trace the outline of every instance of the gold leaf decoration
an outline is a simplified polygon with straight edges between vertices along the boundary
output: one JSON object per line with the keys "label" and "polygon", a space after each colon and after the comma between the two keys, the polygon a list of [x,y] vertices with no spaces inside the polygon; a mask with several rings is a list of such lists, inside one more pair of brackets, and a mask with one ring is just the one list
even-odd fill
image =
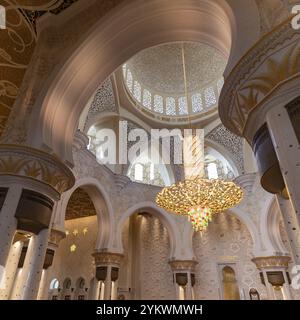
{"label": "gold leaf decoration", "polygon": [[79,0],[0,0],[0,5],[4,6],[6,10],[6,30],[1,30],[0,35],[0,124],[0,137],[4,132],[11,110],[19,91],[25,72],[30,61],[37,42],[36,25],[37,19],[44,14],[48,12],[57,14]]}

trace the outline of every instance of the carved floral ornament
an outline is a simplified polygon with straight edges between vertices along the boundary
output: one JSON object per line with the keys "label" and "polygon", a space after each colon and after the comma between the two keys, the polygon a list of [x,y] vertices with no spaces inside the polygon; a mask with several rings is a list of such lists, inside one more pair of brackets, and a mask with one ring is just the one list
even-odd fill
{"label": "carved floral ornament", "polygon": [[72,171],[57,158],[54,156],[39,150],[24,146],[10,145],[0,145],[0,175],[6,175],[21,176],[33,179],[41,182],[53,188],[60,194],[68,190],[74,185],[75,181]]}
{"label": "carved floral ornament", "polygon": [[219,110],[220,117],[224,125],[230,130],[238,135],[243,136],[245,127],[252,110],[259,107],[265,97],[269,95],[279,84],[300,73],[300,32],[295,30],[291,26],[291,21],[289,19],[267,34],[245,54],[226,80],[220,97]]}
{"label": "carved floral ornament", "polygon": [[124,255],[119,253],[105,252],[96,252],[92,254],[95,260],[95,264],[98,266],[99,265],[115,265],[119,266],[121,262],[124,257]]}
{"label": "carved floral ornament", "polygon": [[66,236],[65,232],[58,230],[52,229],[49,238],[49,244],[53,245],[54,247],[58,247],[59,244],[61,240],[63,240]]}
{"label": "carved floral ornament", "polygon": [[173,260],[169,262],[169,263],[171,267],[174,272],[177,271],[188,271],[186,270],[193,272],[195,271],[195,268],[198,263],[196,260]]}
{"label": "carved floral ornament", "polygon": [[79,0],[26,0],[2,0],[0,4],[6,8],[6,30],[0,31],[0,41],[1,45],[0,54],[0,95],[1,99],[0,106],[0,137],[6,127],[6,123],[9,116],[15,100],[18,95],[23,78],[37,42],[37,36],[36,27],[38,18],[47,13],[58,14]]}
{"label": "carved floral ornament", "polygon": [[290,257],[286,256],[273,256],[269,257],[258,257],[251,260],[256,264],[256,265],[258,269],[271,268],[288,268],[288,265],[291,259]]}

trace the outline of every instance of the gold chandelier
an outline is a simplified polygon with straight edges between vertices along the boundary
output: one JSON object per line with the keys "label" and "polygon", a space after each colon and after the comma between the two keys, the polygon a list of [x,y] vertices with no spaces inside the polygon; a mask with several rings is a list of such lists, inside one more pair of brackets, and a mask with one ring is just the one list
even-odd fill
{"label": "gold chandelier", "polygon": [[[184,153],[184,158],[185,180],[164,188],[156,197],[156,201],[157,205],[170,212],[175,214],[187,216],[195,231],[204,231],[207,227],[212,218],[213,214],[222,212],[237,205],[243,199],[243,190],[232,181],[226,181],[218,179],[207,179],[203,178],[204,174],[204,161],[200,157],[204,158],[204,135],[200,136],[193,132],[189,136],[185,138]],[[182,44],[182,49],[183,71],[185,88],[186,100],[188,104],[186,73],[185,66],[184,48]]]}
{"label": "gold chandelier", "polygon": [[196,231],[204,231],[211,219],[213,214],[222,212],[238,204],[243,199],[243,191],[234,182],[215,179],[205,179],[197,176],[196,178],[191,180],[189,179],[174,184],[168,187],[166,187],[157,195],[156,200],[157,205],[172,213],[182,215],[188,216],[193,226]]}

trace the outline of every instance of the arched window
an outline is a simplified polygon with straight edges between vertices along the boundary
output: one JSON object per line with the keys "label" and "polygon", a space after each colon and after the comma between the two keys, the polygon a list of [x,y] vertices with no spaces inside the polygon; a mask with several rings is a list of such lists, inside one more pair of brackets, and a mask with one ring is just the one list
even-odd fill
{"label": "arched window", "polygon": [[209,163],[207,167],[208,174],[208,178],[211,179],[218,179],[218,174],[217,167],[216,163]]}
{"label": "arched window", "polygon": [[212,87],[210,87],[206,89],[204,95],[205,93],[205,99],[206,107],[208,107],[208,108],[216,104],[216,98],[214,90]]}
{"label": "arched window", "polygon": [[137,157],[130,165],[127,172],[128,177],[133,181],[141,182],[147,184],[159,186],[165,186],[171,184],[169,172],[167,167],[163,161],[160,157],[159,153],[156,154],[159,158],[162,163],[158,164],[153,163],[146,152],[144,152]]}
{"label": "arched window", "polygon": [[75,296],[77,300],[85,300],[86,295],[85,286],[85,280],[81,277],[77,280],[76,285]]}
{"label": "arched window", "polygon": [[140,82],[134,81],[134,89],[133,94],[135,98],[138,102],[141,102],[141,85],[138,83]]}
{"label": "arched window", "polygon": [[187,100],[186,97],[181,97],[178,99],[178,103],[179,115],[184,115],[188,114]]}
{"label": "arched window", "polygon": [[71,290],[72,288],[71,287],[72,283],[70,278],[66,278],[63,283],[63,288],[61,296],[63,300],[71,300],[71,296],[72,290]]}
{"label": "arched window", "polygon": [[202,98],[200,93],[198,94],[194,94],[192,97],[192,109],[193,113],[197,113],[201,111],[203,109],[202,104]]}
{"label": "arched window", "polygon": [[166,114],[169,115],[176,115],[176,106],[175,99],[171,97],[167,97],[166,100]]}
{"label": "arched window", "polygon": [[59,287],[59,283],[58,279],[54,278],[56,279],[53,279],[50,283],[50,290],[57,290]]}
{"label": "arched window", "polygon": [[96,158],[101,160],[102,159],[104,158],[104,151],[102,145],[100,145],[96,150]]}
{"label": "arched window", "polygon": [[144,89],[143,92],[143,106],[146,107],[146,108],[151,110],[151,93],[146,89]]}
{"label": "arched window", "polygon": [[223,294],[224,300],[240,300],[240,297],[238,285],[236,278],[235,272],[232,267],[226,266],[222,269],[223,283]]}
{"label": "arched window", "polygon": [[156,95],[154,97],[154,111],[158,113],[163,113],[163,100],[162,96]]}
{"label": "arched window", "polygon": [[137,181],[143,181],[144,168],[142,164],[138,163],[136,165],[135,163],[134,174],[134,179]]}

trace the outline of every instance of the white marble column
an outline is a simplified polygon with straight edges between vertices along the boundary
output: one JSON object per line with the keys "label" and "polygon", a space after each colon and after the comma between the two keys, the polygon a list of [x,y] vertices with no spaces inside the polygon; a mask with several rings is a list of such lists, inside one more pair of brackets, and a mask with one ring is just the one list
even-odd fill
{"label": "white marble column", "polygon": [[285,107],[279,106],[281,107],[274,107],[268,111],[266,116],[267,124],[273,144],[280,166],[283,178],[299,224],[300,226],[300,196],[299,192],[300,188],[300,150],[299,143],[288,113]]}
{"label": "white marble column", "polygon": [[111,278],[111,266],[107,266],[107,275],[105,281],[105,287],[104,296],[104,300],[111,300],[111,281],[112,283]]}
{"label": "white marble column", "polygon": [[298,220],[296,216],[290,200],[285,199],[281,196],[280,195],[276,195],[276,200],[282,216],[285,228],[287,232],[289,243],[292,251],[293,259],[295,263],[295,264],[300,265],[300,228],[298,222]]}
{"label": "white marble column", "polygon": [[262,272],[266,288],[267,292],[268,300],[276,300],[276,297],[272,286],[268,280],[268,279],[267,275],[266,270],[262,270]]}
{"label": "white marble column", "polygon": [[18,268],[18,265],[22,250],[23,246],[23,242],[22,241],[18,241],[12,245],[11,249],[9,253],[8,259],[5,270],[5,275],[3,279],[3,288],[0,288],[0,300],[9,300],[13,287]]}
{"label": "white marble column", "polygon": [[22,191],[22,186],[15,184],[10,186],[8,191],[3,205],[0,212],[0,283],[2,282],[2,278],[5,271],[5,267],[9,253],[17,227],[17,221],[15,215]]}
{"label": "white marble column", "polygon": [[[291,258],[287,256],[271,256],[267,257],[258,257],[251,259],[256,265],[259,271],[262,272],[264,280],[268,295],[268,300],[277,300],[278,298],[275,292],[276,288],[281,288],[282,296],[283,300],[292,300],[293,298],[291,292],[290,286],[287,275],[288,266]],[[276,280],[274,284],[274,275],[268,277],[268,273],[277,273],[282,275],[284,277],[276,277]]]}
{"label": "white marble column", "polygon": [[93,284],[92,292],[90,298],[91,296],[91,300],[99,300],[100,291],[101,287],[101,282],[99,281],[95,278],[95,280]]}
{"label": "white marble column", "polygon": [[[46,266],[46,269],[43,270],[41,279],[38,292],[37,300],[47,300],[48,298],[50,281],[49,276],[51,273],[51,269],[53,262],[52,260],[52,264],[50,266]],[[53,260],[54,260],[56,252],[59,246],[60,241],[66,237],[66,235],[64,231],[53,229],[52,228],[49,237],[48,245],[47,249],[53,250],[54,254]],[[57,208],[55,204],[55,209]]]}
{"label": "white marble column", "polygon": [[184,289],[184,300],[194,300],[193,288],[192,281],[192,273],[195,274],[195,267],[198,263],[197,261],[193,260],[173,260],[169,262],[173,273],[175,288],[175,292],[174,292],[176,300],[182,300],[182,292],[181,288],[177,282],[176,284],[176,274],[178,273],[182,273],[186,274],[187,278],[187,282]]}
{"label": "white marble column", "polygon": [[188,281],[188,282],[186,286],[186,300],[193,300],[192,285],[191,276],[191,272],[189,272],[187,273]]}
{"label": "white marble column", "polygon": [[40,282],[42,275],[43,268],[45,256],[48,244],[49,233],[49,229],[42,229],[38,235],[33,235],[30,240],[27,252],[25,259],[21,277],[20,284],[21,290],[19,298],[23,300],[34,300],[37,298]]}
{"label": "white marble column", "polygon": [[[109,300],[114,300],[117,294],[117,285],[118,281],[115,281],[115,284],[114,293],[112,293],[112,279],[111,281],[112,269],[113,267],[120,268],[120,264],[123,258],[123,255],[118,253],[106,252],[95,252],[93,255],[95,262],[96,268],[99,267],[106,267],[107,269],[107,273],[104,282],[100,281],[100,285],[98,288],[98,295],[96,296],[99,296],[99,288],[100,290],[100,299]],[[104,293],[103,290],[103,284],[104,286]],[[102,279],[97,279],[100,280]]]}

